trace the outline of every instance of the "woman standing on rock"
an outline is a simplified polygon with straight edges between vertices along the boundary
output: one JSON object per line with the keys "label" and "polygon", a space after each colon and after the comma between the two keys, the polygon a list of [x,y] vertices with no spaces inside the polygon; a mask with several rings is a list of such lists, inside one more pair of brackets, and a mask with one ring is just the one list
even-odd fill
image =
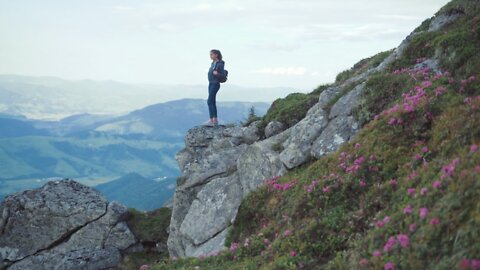
{"label": "woman standing on rock", "polygon": [[222,55],[220,51],[213,48],[210,52],[210,57],[212,61],[210,68],[208,72],[208,78],[209,82],[208,91],[209,92],[207,104],[208,104],[210,118],[205,125],[218,125],[217,111],[216,104],[216,95],[220,88],[220,83],[219,78],[224,72],[224,62],[222,59]]}

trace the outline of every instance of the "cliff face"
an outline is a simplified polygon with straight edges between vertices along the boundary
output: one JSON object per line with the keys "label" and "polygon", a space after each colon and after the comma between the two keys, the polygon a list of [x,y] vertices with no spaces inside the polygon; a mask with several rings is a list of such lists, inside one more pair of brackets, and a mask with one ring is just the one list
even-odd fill
{"label": "cliff face", "polygon": [[[312,159],[318,158],[336,150],[358,132],[360,125],[353,115],[353,111],[360,105],[360,95],[366,91],[365,82],[375,73],[384,71],[389,64],[402,57],[414,36],[419,33],[414,31],[378,65],[346,80],[332,85],[321,93],[318,101],[297,124],[283,131],[279,128],[280,124],[272,122],[266,128],[267,139],[261,140],[255,135],[258,123],[254,122],[249,127],[195,127],[189,130],[185,138],[185,148],[178,153],[176,157],[182,173],[177,182],[177,189],[174,197],[168,244],[170,255],[179,257],[209,255],[224,249],[224,244],[228,231],[236,216],[240,203],[245,196],[266,180],[282,175],[289,170],[299,166]],[[460,17],[459,13],[437,16],[429,22],[428,32],[437,31]],[[419,63],[413,68],[419,69],[427,67],[436,72],[438,64],[437,59],[431,58]]]}
{"label": "cliff face", "polygon": [[124,221],[128,215],[127,208],[115,201],[109,202],[96,190],[72,180],[50,181],[40,188],[17,193],[7,196],[0,206],[0,269],[104,269],[115,267],[120,261],[123,253],[127,253],[137,248],[137,240]]}
{"label": "cliff face", "polygon": [[[168,244],[170,255],[179,257],[208,255],[220,251],[223,247],[228,231],[235,218],[241,201],[247,194],[265,181],[284,174],[288,170],[296,167],[314,158],[318,158],[337,149],[343,143],[349,140],[359,129],[359,125],[352,115],[353,110],[358,106],[358,97],[365,89],[365,81],[370,74],[384,69],[386,65],[400,56],[410,38],[406,38],[399,47],[378,66],[348,80],[330,87],[322,92],[317,103],[307,111],[306,117],[293,126],[272,136],[270,129],[268,139],[260,140],[256,135],[258,122],[254,122],[247,127],[230,127],[220,126],[216,127],[200,126],[190,129],[185,137],[185,148],[178,153],[176,157],[182,174],[178,181],[173,203],[173,207]],[[345,88],[353,86],[353,89],[343,95]]]}

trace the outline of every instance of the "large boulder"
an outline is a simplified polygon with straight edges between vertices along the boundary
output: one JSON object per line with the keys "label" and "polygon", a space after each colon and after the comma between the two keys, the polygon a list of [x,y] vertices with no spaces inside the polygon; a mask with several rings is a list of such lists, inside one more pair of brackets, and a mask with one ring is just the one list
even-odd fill
{"label": "large boulder", "polygon": [[255,134],[258,123],[254,122],[248,127],[231,127],[219,126],[215,127],[203,126],[194,127],[187,132],[185,143],[186,147],[178,153],[176,157],[182,173],[177,182],[177,186],[173,201],[173,205],[169,237],[167,243],[170,256],[193,256],[197,257],[220,251],[224,248],[225,239],[231,226],[234,221],[242,199],[252,190],[266,180],[285,172],[286,170],[279,158],[279,152],[277,148],[288,137],[289,131],[283,132],[263,141],[254,141],[260,139]]}
{"label": "large boulder", "polygon": [[328,123],[328,116],[324,109],[322,109],[319,103],[318,103],[308,110],[306,117],[294,126],[293,126],[288,139],[283,144],[284,149],[280,155],[280,159],[289,170],[309,160],[311,156],[310,154],[311,146],[314,141],[321,133]]}
{"label": "large boulder", "polygon": [[279,133],[284,130],[284,124],[278,121],[273,121],[269,122],[265,128],[264,134],[265,132],[265,137],[268,138],[273,136]]}
{"label": "large boulder", "polygon": [[118,265],[123,255],[129,247],[137,244],[137,240],[125,222],[128,216],[127,207],[115,201],[109,203],[103,195],[95,189],[81,184],[73,180],[66,179],[59,181],[50,181],[38,189],[28,190],[7,196],[0,206],[0,211],[3,215],[0,219],[0,260],[3,268],[12,269],[104,269]]}

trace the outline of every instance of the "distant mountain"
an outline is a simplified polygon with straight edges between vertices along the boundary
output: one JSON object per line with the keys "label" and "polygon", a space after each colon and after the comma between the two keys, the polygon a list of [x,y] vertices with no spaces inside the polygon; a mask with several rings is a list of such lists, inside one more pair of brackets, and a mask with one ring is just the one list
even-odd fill
{"label": "distant mountain", "polygon": [[[190,127],[201,124],[209,118],[206,100],[196,99],[183,99],[149,106],[121,116],[114,116],[83,114],[70,116],[59,121],[49,121],[35,120],[0,113],[0,196],[28,188],[37,187],[39,179],[54,178],[73,178],[95,184],[120,177],[133,172],[149,179],[164,177],[175,178],[179,173],[175,155],[184,145],[183,138],[185,133]],[[218,102],[219,118],[225,122],[232,123],[246,119],[251,106],[255,107],[258,115],[264,115],[268,107],[268,103],[232,102]]]}
{"label": "distant mountain", "polygon": [[149,211],[160,207],[173,196],[176,184],[176,178],[172,177],[159,180],[148,179],[136,173],[131,173],[122,177],[104,184],[97,185],[93,187],[105,195],[109,201],[116,200],[129,207],[135,208],[139,210]]}
{"label": "distant mountain", "polygon": [[23,119],[8,117],[4,118],[4,116],[0,115],[0,138],[13,137],[18,137],[34,135],[36,136],[41,135],[48,135],[48,132],[44,130],[36,128],[33,122],[27,121]]}
{"label": "distant mountain", "polygon": [[[122,115],[137,109],[169,100],[178,100],[186,97],[194,99],[206,99],[208,94],[207,87],[208,83],[201,85],[187,85],[133,84],[110,81],[78,80],[67,80],[54,77],[39,77],[15,75],[0,75],[0,113],[7,113],[13,115],[24,115],[30,119],[57,120],[73,115],[83,114],[104,115]],[[282,97],[291,92],[299,90],[288,87],[263,88],[235,86],[230,83],[223,85],[217,97],[219,101],[224,100],[228,95],[228,100],[239,101],[261,101],[270,103],[277,98]]]}
{"label": "distant mountain", "polygon": [[[198,99],[182,99],[159,104],[152,105],[142,109],[134,111],[124,116],[113,119],[95,128],[93,131],[124,136],[133,135],[142,135],[159,139],[177,139],[183,141],[183,137],[187,130],[193,126],[201,124],[209,118],[206,100]],[[257,115],[264,115],[269,107],[268,103],[254,102],[218,102],[217,105],[219,118],[222,123],[236,123],[247,118],[250,108],[254,107]]]}

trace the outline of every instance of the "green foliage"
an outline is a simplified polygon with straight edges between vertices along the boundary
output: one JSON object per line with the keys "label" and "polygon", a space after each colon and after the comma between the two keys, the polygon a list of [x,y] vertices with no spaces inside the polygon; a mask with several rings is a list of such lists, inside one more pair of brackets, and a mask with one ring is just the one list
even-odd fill
{"label": "green foliage", "polygon": [[284,98],[280,98],[274,101],[268,110],[265,116],[263,116],[259,125],[259,130],[262,136],[265,128],[268,123],[272,121],[278,121],[284,123],[288,127],[292,126],[304,118],[308,110],[317,102],[319,97],[320,91],[315,91],[309,94],[299,93],[293,93]]}
{"label": "green foliage", "polygon": [[[226,242],[228,249],[215,256],[198,259],[191,258],[165,262],[163,269],[188,269],[195,266],[211,269],[383,269],[388,262],[394,264],[396,269],[458,269],[461,264],[474,259],[479,260],[480,248],[478,244],[480,221],[480,205],[478,199],[480,192],[480,150],[475,148],[480,144],[480,84],[476,67],[480,63],[477,38],[477,28],[473,27],[478,17],[478,1],[455,0],[440,12],[449,12],[460,7],[469,7],[465,17],[442,31],[426,34],[427,22],[422,23],[403,57],[394,62],[390,69],[408,68],[406,72],[388,72],[373,74],[367,81],[360,108],[355,113],[356,118],[365,125],[355,137],[336,152],[289,171],[281,177],[270,180],[244,198]],[[440,62],[442,70],[451,72],[440,76],[426,71],[414,71],[410,68],[421,58],[441,55]],[[357,71],[340,74],[338,81],[345,81]],[[294,94],[287,103],[292,104],[303,98]],[[278,113],[288,104],[277,104]],[[385,245],[391,238],[395,242],[390,248]],[[428,209],[428,213],[420,215],[420,208]],[[364,69],[365,62],[356,67]],[[466,26],[470,31],[459,31]],[[381,254],[372,256],[377,249]]]}
{"label": "green foliage", "polygon": [[128,226],[139,240],[143,242],[151,242],[155,243],[160,242],[166,242],[168,238],[168,232],[166,231],[170,223],[171,214],[171,210],[165,207],[161,207],[152,211],[146,212],[142,212],[137,210],[133,208],[129,208],[130,216],[127,221]]}
{"label": "green foliage", "polygon": [[377,73],[370,76],[366,82],[365,89],[360,98],[360,104],[353,112],[357,121],[362,125],[372,120],[374,116],[378,114],[385,109],[401,96],[406,91],[412,87],[414,82],[412,78],[407,74],[396,75],[387,73]]}
{"label": "green foliage", "polygon": [[245,121],[241,122],[241,125],[244,127],[248,126],[252,123],[261,119],[262,118],[256,115],[254,106],[253,106],[249,109],[249,113],[247,119]]}
{"label": "green foliage", "polygon": [[391,50],[387,51],[381,52],[371,57],[367,58],[361,60],[353,66],[353,67],[338,74],[335,81],[337,83],[341,83],[345,81],[350,78],[360,74],[371,68],[378,66],[387,56],[391,54],[393,50]]}

